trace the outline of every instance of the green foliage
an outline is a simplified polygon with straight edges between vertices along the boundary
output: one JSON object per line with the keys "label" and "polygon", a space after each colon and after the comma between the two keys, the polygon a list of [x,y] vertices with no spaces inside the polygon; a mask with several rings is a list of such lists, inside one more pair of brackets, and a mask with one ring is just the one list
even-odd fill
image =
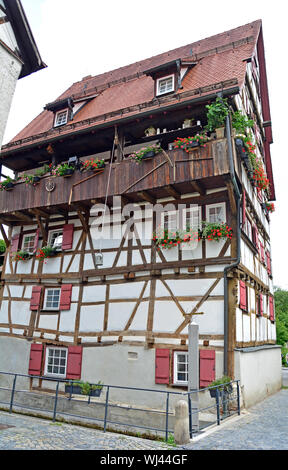
{"label": "green foliage", "polygon": [[285,346],[288,341],[288,291],[276,287],[274,294],[275,307],[276,317],[276,330],[277,344]]}
{"label": "green foliage", "polygon": [[225,121],[229,111],[228,105],[227,98],[221,98],[217,97],[215,101],[210,105],[206,105],[207,113],[207,125],[206,127],[209,132],[213,131],[217,128],[223,127],[225,125]]}
{"label": "green foliage", "polygon": [[6,245],[4,240],[0,239],[0,255],[4,254],[6,250]]}
{"label": "green foliage", "polygon": [[252,128],[254,124],[254,120],[248,119],[245,115],[240,112],[242,111],[237,111],[233,113],[232,120],[232,126],[237,132],[241,134],[245,134],[246,130],[247,127]]}

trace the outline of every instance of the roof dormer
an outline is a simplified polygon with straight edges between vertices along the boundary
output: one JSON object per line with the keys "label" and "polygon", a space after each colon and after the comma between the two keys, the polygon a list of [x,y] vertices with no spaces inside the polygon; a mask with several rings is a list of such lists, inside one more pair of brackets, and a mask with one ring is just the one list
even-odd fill
{"label": "roof dormer", "polygon": [[58,127],[66,124],[73,119],[73,110],[74,104],[73,99],[69,97],[64,99],[53,102],[46,105],[44,109],[48,111],[50,111],[54,113],[54,120],[53,127]]}

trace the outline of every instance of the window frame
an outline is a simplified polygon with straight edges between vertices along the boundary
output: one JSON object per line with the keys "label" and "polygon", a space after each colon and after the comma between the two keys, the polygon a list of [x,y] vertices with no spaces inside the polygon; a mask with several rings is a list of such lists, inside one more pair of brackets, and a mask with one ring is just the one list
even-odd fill
{"label": "window frame", "polygon": [[[208,223],[227,223],[226,204],[225,202],[219,202],[217,203],[209,204],[205,206],[205,210],[206,220]],[[221,210],[223,210],[223,220],[219,221],[212,222],[210,219],[209,209],[212,209],[217,207],[221,207]]]}
{"label": "window frame", "polygon": [[[43,306],[42,310],[47,311],[60,311],[61,293],[61,288],[55,287],[46,287],[45,290],[44,295]],[[51,307],[47,306],[47,302],[48,292],[50,290],[59,291],[59,299],[58,306],[56,307]]]}
{"label": "window frame", "polygon": [[[34,253],[34,249],[35,239],[36,235],[34,234],[24,234],[21,246],[22,251],[24,251],[30,254],[32,254]],[[29,249],[25,248],[25,239],[28,237],[32,237],[33,242],[33,246],[30,248]]]}
{"label": "window frame", "polygon": [[[58,236],[62,235],[62,244],[63,242],[63,231],[64,233],[63,229],[53,229],[48,232],[48,237],[47,244],[52,247],[53,247],[51,243],[51,239],[53,236],[53,234],[58,233],[57,237]],[[57,238],[56,236],[55,239]],[[55,243],[55,240],[54,241]]]}
{"label": "window frame", "polygon": [[[166,76],[160,77],[156,80],[156,96],[160,96],[165,94],[170,93],[175,91],[175,75],[173,74],[171,74]],[[171,89],[160,92],[160,82],[166,80],[166,81],[170,79],[171,77],[172,79],[172,85]]]}
{"label": "window frame", "polygon": [[[45,352],[44,372],[44,376],[66,378],[67,373],[68,359],[68,348],[53,346],[47,346]],[[58,373],[48,372],[48,365],[49,351],[52,350],[66,351],[65,362],[65,367],[64,365],[65,370],[64,374]],[[59,369],[61,365],[59,363],[58,367]],[[53,362],[52,366],[56,365]],[[61,355],[58,357],[61,358]]]}
{"label": "window frame", "polygon": [[[63,109],[56,112],[54,122],[54,127],[59,127],[63,125],[66,125],[68,121],[68,109]],[[57,122],[60,115],[63,114],[63,116],[65,112],[65,122],[62,122],[62,121],[59,123]]]}
{"label": "window frame", "polygon": [[[188,352],[186,351],[181,351],[177,350],[179,351],[173,351],[173,384],[183,386],[188,386],[188,370],[189,366],[188,361]],[[186,359],[184,363],[185,365],[186,363],[186,370],[181,373],[187,374],[187,381],[181,380],[178,379],[178,375],[179,371],[180,373],[182,372],[178,370],[179,361],[178,363],[178,356],[181,355],[185,355]]]}

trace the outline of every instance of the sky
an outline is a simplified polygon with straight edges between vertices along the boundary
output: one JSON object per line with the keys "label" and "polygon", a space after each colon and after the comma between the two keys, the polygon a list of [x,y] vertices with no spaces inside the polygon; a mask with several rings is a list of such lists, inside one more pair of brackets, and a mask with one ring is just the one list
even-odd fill
{"label": "sky", "polygon": [[228,30],[262,18],[272,124],[274,142],[271,147],[272,160],[276,193],[276,210],[271,216],[271,241],[274,285],[288,290],[288,277],[286,263],[288,259],[286,244],[288,237],[287,197],[288,187],[286,170],[288,175],[288,158],[285,143],[286,129],[283,86],[287,80],[288,70],[286,55],[287,45],[287,11],[284,0],[269,1],[265,0],[242,0],[236,3],[229,0],[206,0],[202,3],[189,0],[183,0],[179,3],[171,0],[121,0],[100,1],[94,0],[25,0],[21,0],[43,61],[49,66],[45,69],[18,81],[6,129],[3,145],[10,140],[42,111],[46,104],[53,101],[75,82],[88,75],[95,75],[106,72]]}

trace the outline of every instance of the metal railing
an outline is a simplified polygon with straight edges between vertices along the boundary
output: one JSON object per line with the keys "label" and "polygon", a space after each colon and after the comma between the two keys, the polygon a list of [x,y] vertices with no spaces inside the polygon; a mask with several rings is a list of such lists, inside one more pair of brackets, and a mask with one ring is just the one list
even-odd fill
{"label": "metal railing", "polygon": [[[171,423],[174,418],[174,410],[176,402],[180,400],[186,400],[188,405],[190,437],[200,432],[205,428],[213,424],[220,425],[223,420],[234,414],[240,414],[240,394],[239,381],[233,381],[229,384],[225,384],[224,390],[222,385],[187,392],[162,390],[101,384],[103,394],[101,398],[94,399],[91,387],[88,395],[81,395],[80,400],[74,390],[70,389],[69,393],[65,392],[65,384],[75,385],[75,381],[64,380],[41,376],[31,376],[23,374],[16,374],[4,372],[0,372],[0,405],[6,405],[6,409],[11,413],[17,409],[33,411],[42,416],[50,418],[54,423],[59,416],[81,419],[83,425],[83,419],[99,423],[105,433],[110,425],[114,426],[113,430],[132,430],[135,435],[135,429],[157,432],[164,435],[167,442],[170,433],[175,433]],[[156,407],[137,405],[139,394],[152,394],[152,402],[158,403]],[[120,420],[112,417],[115,411],[127,417],[129,413],[135,413],[132,422],[123,421],[122,416]],[[127,400],[126,404],[117,399],[117,393],[123,391]],[[31,386],[36,379],[42,383],[40,388]],[[47,382],[51,388],[47,389],[43,388],[43,382]],[[145,414],[141,418],[141,425],[138,417],[141,412]],[[215,389],[215,397],[208,397]],[[110,399],[113,392],[117,400]],[[23,399],[19,402],[17,398],[22,394]],[[37,407],[37,399],[43,406]],[[156,421],[161,426],[152,425]],[[76,413],[80,406],[80,414]],[[86,415],[83,410],[88,410]],[[19,385],[22,380],[22,387]],[[90,385],[100,385],[90,383]]]}

